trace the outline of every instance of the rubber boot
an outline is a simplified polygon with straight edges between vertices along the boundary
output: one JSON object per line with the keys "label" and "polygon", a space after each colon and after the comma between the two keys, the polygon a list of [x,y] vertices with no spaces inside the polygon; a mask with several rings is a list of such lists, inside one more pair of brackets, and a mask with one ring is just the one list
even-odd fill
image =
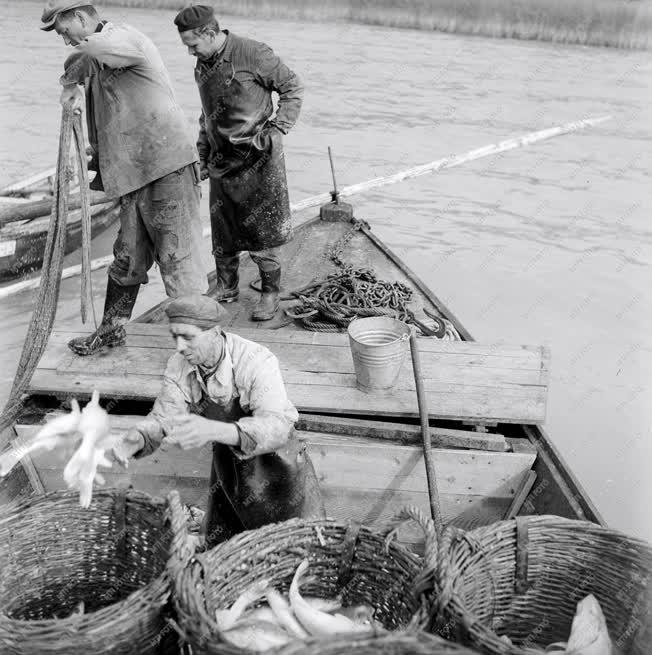
{"label": "rubber boot", "polygon": [[281,273],[281,269],[279,268],[272,271],[267,272],[260,270],[262,293],[260,299],[254,309],[251,318],[255,321],[262,321],[271,320],[275,315],[279,307],[279,300]]}
{"label": "rubber boot", "polygon": [[221,256],[215,255],[216,271],[216,283],[215,287],[209,290],[209,294],[219,302],[224,303],[228,303],[237,301],[239,296],[239,255],[227,256]]}
{"label": "rubber boot", "polygon": [[93,354],[105,347],[111,347],[125,344],[126,336],[124,325],[129,319],[136,301],[140,285],[123,286],[116,283],[110,276],[107,285],[103,318],[101,324],[93,334],[83,337],[77,337],[68,342],[69,348],[78,355],[85,356]]}

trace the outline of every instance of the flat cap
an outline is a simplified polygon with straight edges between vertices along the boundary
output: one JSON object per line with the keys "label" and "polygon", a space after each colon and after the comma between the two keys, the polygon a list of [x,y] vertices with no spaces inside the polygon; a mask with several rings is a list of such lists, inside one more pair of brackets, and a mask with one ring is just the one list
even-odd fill
{"label": "flat cap", "polygon": [[41,28],[42,30],[47,31],[54,29],[56,19],[59,14],[68,10],[84,6],[88,6],[92,4],[90,0],[79,0],[75,1],[67,0],[48,0],[42,13],[41,22],[45,24]]}
{"label": "flat cap", "polygon": [[170,323],[182,323],[190,325],[194,325],[203,329],[209,329],[221,324],[228,315],[228,314],[216,300],[207,296],[198,294],[193,294],[180,297],[173,300],[168,304],[165,310]]}
{"label": "flat cap", "polygon": [[203,5],[192,5],[180,11],[175,18],[174,22],[178,27],[178,31],[182,32],[201,27],[205,25],[215,18],[214,11],[211,6]]}

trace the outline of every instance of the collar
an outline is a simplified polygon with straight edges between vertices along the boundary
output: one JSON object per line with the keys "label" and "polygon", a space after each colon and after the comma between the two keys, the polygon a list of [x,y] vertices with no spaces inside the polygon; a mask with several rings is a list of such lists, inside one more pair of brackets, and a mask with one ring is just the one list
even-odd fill
{"label": "collar", "polygon": [[109,21],[103,20],[99,22],[95,30],[95,33],[97,33],[101,32],[104,27],[107,23]]}
{"label": "collar", "polygon": [[212,57],[204,62],[204,65],[211,67],[213,66],[220,65],[224,61],[230,62],[233,48],[233,41],[232,34],[226,29],[222,30],[226,37],[221,49],[215,53]]}

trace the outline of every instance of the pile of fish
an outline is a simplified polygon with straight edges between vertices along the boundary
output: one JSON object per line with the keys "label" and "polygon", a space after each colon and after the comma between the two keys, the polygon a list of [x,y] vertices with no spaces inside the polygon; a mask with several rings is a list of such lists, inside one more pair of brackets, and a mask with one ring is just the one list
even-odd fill
{"label": "pile of fish", "polygon": [[[575,615],[572,624],[568,642],[560,642],[549,645],[546,649],[546,653],[560,655],[617,655],[617,650],[613,645],[609,636],[604,615],[597,599],[591,593],[578,603]],[[511,645],[511,641],[506,635],[502,639]]]}
{"label": "pile of fish", "polygon": [[0,477],[6,475],[25,456],[36,451],[51,451],[56,448],[66,449],[79,443],[78,447],[66,465],[63,476],[68,488],[80,490],[80,505],[85,508],[89,507],[92,499],[93,481],[104,484],[104,478],[97,470],[98,466],[112,467],[112,462],[106,458],[105,452],[111,449],[118,437],[111,434],[108,414],[99,404],[99,392],[95,390],[89,403],[80,411],[79,405],[75,399],[71,400],[72,411],[51,420],[26,442],[19,443],[15,441],[10,448],[0,455]]}
{"label": "pile of fish", "polygon": [[[215,615],[216,624],[224,640],[235,646],[260,652],[283,645],[294,639],[306,639],[312,636],[324,637],[332,635],[372,631],[380,632],[384,629],[373,618],[374,609],[367,605],[360,605],[343,608],[340,598],[330,599],[303,597],[300,593],[300,583],[309,566],[308,560],[304,560],[296,570],[289,591],[288,600],[271,586],[267,580],[257,582],[244,592],[228,610],[216,610]],[[267,603],[248,611],[248,607],[264,598]]]}

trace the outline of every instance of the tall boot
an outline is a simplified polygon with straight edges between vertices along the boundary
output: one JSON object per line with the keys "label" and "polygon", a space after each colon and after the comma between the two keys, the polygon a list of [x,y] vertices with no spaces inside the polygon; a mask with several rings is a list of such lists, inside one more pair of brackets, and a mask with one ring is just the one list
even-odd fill
{"label": "tall boot", "polygon": [[279,307],[280,282],[281,278],[281,268],[270,271],[264,271],[260,270],[262,293],[260,299],[254,309],[251,318],[255,321],[262,321],[271,320],[275,315]]}
{"label": "tall boot", "polygon": [[140,285],[123,286],[116,283],[110,276],[107,285],[103,317],[101,324],[93,334],[83,337],[77,337],[68,342],[69,348],[78,355],[83,356],[94,354],[103,348],[124,345],[126,338],[124,326],[131,316],[139,291]]}
{"label": "tall boot", "polygon": [[215,255],[216,273],[216,282],[215,287],[209,289],[209,294],[219,302],[228,303],[237,301],[239,296],[239,255],[235,255],[223,256]]}

